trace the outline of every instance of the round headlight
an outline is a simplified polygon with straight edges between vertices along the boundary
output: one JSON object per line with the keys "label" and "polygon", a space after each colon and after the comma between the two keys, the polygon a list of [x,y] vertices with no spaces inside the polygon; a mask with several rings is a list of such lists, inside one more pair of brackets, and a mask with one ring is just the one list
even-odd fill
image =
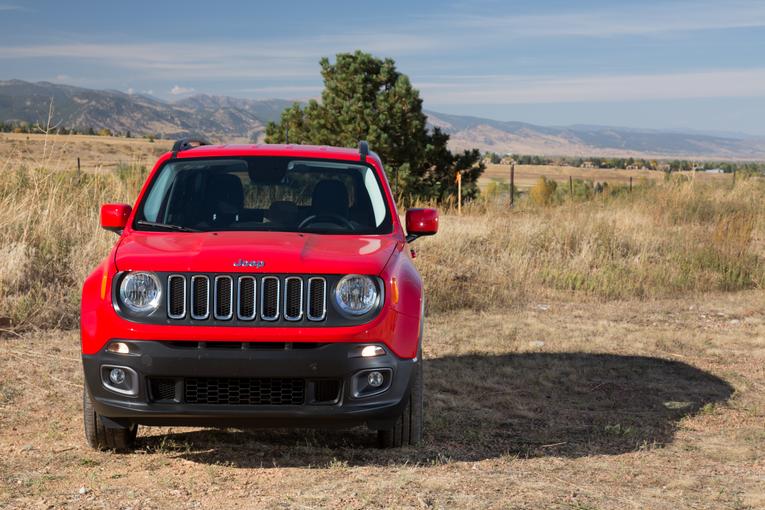
{"label": "round headlight", "polygon": [[139,272],[134,273],[130,273],[124,277],[120,285],[120,295],[121,301],[132,313],[148,314],[154,311],[159,307],[162,293],[160,281],[157,276],[151,273]]}
{"label": "round headlight", "polygon": [[371,311],[377,303],[378,293],[376,286],[371,278],[361,275],[347,275],[340,280],[335,290],[335,300],[340,310],[348,314],[355,315],[363,315]]}

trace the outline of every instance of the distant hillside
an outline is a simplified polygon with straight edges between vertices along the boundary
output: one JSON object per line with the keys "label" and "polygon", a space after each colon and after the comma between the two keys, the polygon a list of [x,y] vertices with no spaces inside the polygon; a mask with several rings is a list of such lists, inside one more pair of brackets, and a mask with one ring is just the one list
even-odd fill
{"label": "distant hillside", "polygon": [[[54,122],[66,127],[84,130],[105,128],[122,133],[129,131],[135,135],[158,134],[170,138],[198,134],[214,141],[249,141],[262,140],[266,123],[279,118],[281,112],[294,101],[284,99],[254,100],[222,96],[198,95],[172,102],[142,95],[133,95],[111,90],[95,90],[43,82],[31,83],[18,80],[0,81],[0,121],[38,123],[47,120],[49,102],[53,97],[55,112]],[[451,146],[456,149],[478,148],[484,151],[546,155],[595,156],[629,156],[658,158],[765,159],[765,140],[733,134],[727,136],[710,134],[581,125],[561,127],[546,127],[520,122],[506,122],[474,117],[427,112],[431,124],[442,128],[451,135]]]}
{"label": "distant hillside", "polygon": [[734,135],[724,136],[699,133],[690,133],[617,127],[582,125],[559,127],[546,127],[520,122],[506,122],[474,117],[427,112],[431,123],[442,128],[451,135],[451,144],[458,149],[478,148],[484,151],[547,155],[590,156],[626,156],[662,158],[765,159],[765,139]]}
{"label": "distant hillside", "polygon": [[63,126],[85,130],[92,127],[96,130],[103,128],[122,133],[130,130],[134,135],[147,134],[160,134],[170,138],[191,135],[203,135],[212,139],[242,141],[256,140],[261,136],[268,121],[278,118],[282,110],[293,102],[284,100],[267,100],[261,101],[201,95],[171,103],[142,95],[132,95],[117,91],[107,90],[101,91],[44,82],[30,83],[17,80],[0,81],[0,120],[33,123],[44,123],[47,118],[50,99],[54,101],[54,122]]}

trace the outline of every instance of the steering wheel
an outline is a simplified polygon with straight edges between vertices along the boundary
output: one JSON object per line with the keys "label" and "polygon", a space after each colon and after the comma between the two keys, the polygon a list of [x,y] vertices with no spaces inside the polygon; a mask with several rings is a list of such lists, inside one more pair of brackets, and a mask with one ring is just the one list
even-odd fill
{"label": "steering wheel", "polygon": [[315,223],[328,222],[348,228],[350,230],[355,230],[353,224],[346,218],[337,214],[328,213],[324,214],[317,214],[309,216],[300,223],[298,227],[300,229],[304,228],[309,225]]}

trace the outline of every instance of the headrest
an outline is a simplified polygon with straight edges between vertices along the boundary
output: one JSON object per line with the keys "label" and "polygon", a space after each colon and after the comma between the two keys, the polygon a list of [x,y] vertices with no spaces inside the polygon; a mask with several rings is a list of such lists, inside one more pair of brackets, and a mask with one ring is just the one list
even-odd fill
{"label": "headrest", "polygon": [[290,225],[296,223],[299,215],[299,208],[294,202],[286,201],[273,201],[270,206],[266,216],[271,222]]}
{"label": "headrest", "polygon": [[208,186],[206,202],[210,205],[213,211],[221,213],[236,213],[242,210],[244,205],[244,196],[243,187],[240,178],[235,175],[229,174],[221,174],[213,177]]}
{"label": "headrest", "polygon": [[313,190],[312,199],[312,208],[315,214],[336,214],[344,217],[348,217],[349,204],[348,195],[346,187],[340,180],[324,180],[319,182]]}

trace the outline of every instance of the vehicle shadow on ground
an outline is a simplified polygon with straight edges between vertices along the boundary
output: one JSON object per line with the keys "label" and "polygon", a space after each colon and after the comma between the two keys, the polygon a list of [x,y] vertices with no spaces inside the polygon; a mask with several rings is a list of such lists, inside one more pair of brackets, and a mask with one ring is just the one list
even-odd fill
{"label": "vehicle shadow on ground", "polygon": [[451,461],[474,461],[506,455],[523,457],[613,455],[672,443],[678,421],[687,415],[710,411],[715,404],[728,401],[734,389],[722,379],[684,363],[651,357],[580,353],[525,353],[521,354],[450,356],[425,360],[426,400],[426,441],[422,447],[388,451],[375,449],[375,434],[362,428],[349,431],[263,430],[198,430],[140,437],[138,446],[149,451],[164,451],[197,462],[247,467],[323,466],[336,464],[359,465],[383,465],[405,463],[432,464]]}

